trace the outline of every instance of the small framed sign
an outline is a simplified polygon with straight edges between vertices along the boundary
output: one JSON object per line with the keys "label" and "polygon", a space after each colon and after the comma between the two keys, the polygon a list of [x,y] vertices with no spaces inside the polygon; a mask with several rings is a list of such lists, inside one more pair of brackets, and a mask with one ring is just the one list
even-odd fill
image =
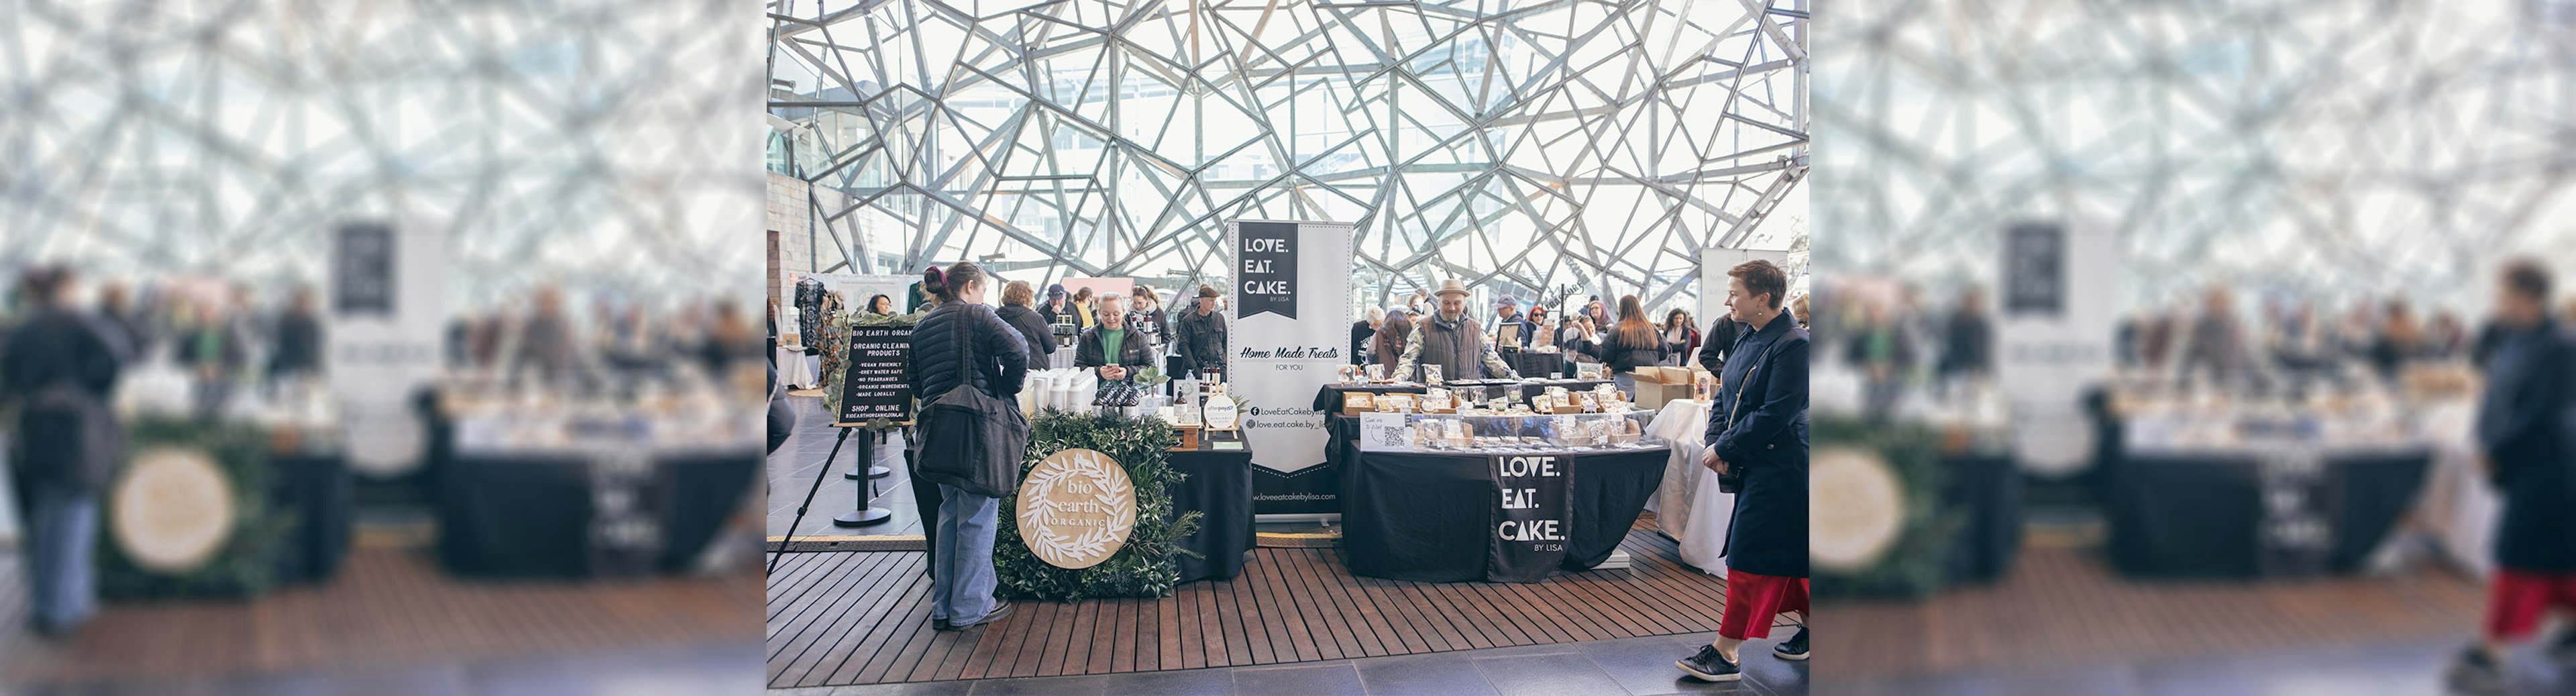
{"label": "small framed sign", "polygon": [[1231,397],[1221,394],[1216,394],[1208,397],[1202,410],[1207,429],[1213,431],[1238,431],[1239,420],[1237,405]]}

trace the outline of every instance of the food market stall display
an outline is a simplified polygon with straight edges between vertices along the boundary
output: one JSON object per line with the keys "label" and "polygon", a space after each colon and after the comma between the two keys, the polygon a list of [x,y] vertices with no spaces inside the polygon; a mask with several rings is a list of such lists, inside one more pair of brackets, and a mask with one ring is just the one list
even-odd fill
{"label": "food market stall display", "polygon": [[[1590,569],[1611,557],[1662,479],[1669,449],[1643,441],[1646,411],[1541,413],[1524,405],[1521,409],[1452,408],[1452,412],[1388,412],[1360,415],[1360,447],[1343,471],[1343,553],[1354,574],[1394,579],[1442,582],[1480,580],[1532,583],[1563,571]],[[1553,407],[1544,394],[1536,405]]]}
{"label": "food market stall display", "polygon": [[[434,413],[446,438],[436,494],[440,555],[451,571],[482,576],[598,576],[675,572],[689,567],[742,500],[760,470],[764,404],[722,397],[703,376],[625,385],[625,393],[574,400],[532,386],[508,387],[486,376],[459,376],[442,383]],[[731,378],[765,380],[759,372],[745,370]]]}
{"label": "food market stall display", "polygon": [[2112,456],[2106,478],[2111,517],[2111,555],[2116,566],[2132,574],[2162,576],[2293,576],[2358,571],[2387,542],[2424,487],[2435,449],[2419,429],[2420,420],[2391,395],[2364,380],[2355,388],[2323,388],[2297,396],[2242,397],[2208,389],[2172,389],[2159,384],[2119,384],[2110,400]]}

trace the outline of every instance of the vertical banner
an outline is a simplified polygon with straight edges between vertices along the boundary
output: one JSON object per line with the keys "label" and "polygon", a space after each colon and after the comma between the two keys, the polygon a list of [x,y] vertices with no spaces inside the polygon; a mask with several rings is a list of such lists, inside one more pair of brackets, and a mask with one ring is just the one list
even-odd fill
{"label": "vertical banner", "polygon": [[443,234],[427,225],[355,222],[339,226],[332,235],[326,365],[330,388],[340,404],[350,466],[355,471],[380,478],[398,476],[418,469],[426,435],[411,407],[410,396],[437,378],[445,316],[443,279],[449,275]]}
{"label": "vertical banner", "polygon": [[1245,410],[1242,427],[1254,460],[1255,514],[1338,514],[1338,472],[1323,463],[1327,437],[1322,415],[1312,407],[1316,392],[1335,378],[1337,367],[1347,362],[1347,338],[1351,322],[1351,224],[1238,220],[1230,222],[1233,281],[1228,294],[1230,347],[1224,374],[1231,392]]}
{"label": "vertical banner", "polygon": [[1488,460],[1496,487],[1498,505],[1493,518],[1494,535],[1489,555],[1488,580],[1507,582],[1536,582],[1549,576],[1564,562],[1569,488],[1565,478],[1567,457],[1552,455],[1493,455]]}
{"label": "vertical banner", "polygon": [[2093,428],[2079,402],[2084,391],[2101,383],[2113,369],[2114,295],[2122,276],[2114,236],[2102,227],[2050,221],[2017,223],[2004,230],[1998,281],[2001,318],[1998,335],[1998,380],[2012,404],[2015,458],[2026,470],[2055,477],[2079,472],[2093,458]]}

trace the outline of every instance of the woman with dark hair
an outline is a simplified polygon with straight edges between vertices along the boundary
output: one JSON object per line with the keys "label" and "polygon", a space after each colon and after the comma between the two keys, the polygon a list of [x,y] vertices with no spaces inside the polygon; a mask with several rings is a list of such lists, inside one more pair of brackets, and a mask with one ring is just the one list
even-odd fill
{"label": "woman with dark hair", "polygon": [[1685,310],[1676,308],[1669,311],[1666,319],[1660,328],[1662,335],[1664,351],[1667,356],[1689,356],[1696,353],[1700,345],[1701,335],[1693,323],[1691,315]]}
{"label": "woman with dark hair", "polygon": [[1623,391],[1634,394],[1634,377],[1630,372],[1640,366],[1654,366],[1660,362],[1664,351],[1663,341],[1647,318],[1640,303],[1633,294],[1619,298],[1619,321],[1606,332],[1587,331],[1587,353],[1607,364],[1618,387]]}
{"label": "woman with dark hair", "polygon": [[1393,375],[1395,367],[1411,340],[1413,324],[1407,311],[1402,308],[1393,308],[1386,311],[1384,320],[1380,323],[1370,339],[1375,363],[1382,366],[1386,374]]}
{"label": "woman with dark hair", "polygon": [[[989,281],[983,270],[972,262],[960,262],[946,268],[926,271],[923,286],[935,306],[915,327],[910,339],[913,392],[927,400],[959,387],[978,389],[1014,409],[1028,371],[1027,349],[1019,331],[1000,319],[984,302]],[[972,493],[952,485],[938,484],[938,508],[934,525],[926,524],[930,546],[933,627],[938,630],[957,630],[994,621],[1010,613],[1010,605],[993,597],[996,580],[992,557],[996,528],[997,498]],[[911,476],[921,481],[917,462]]]}
{"label": "woman with dark hair", "polygon": [[880,315],[890,315],[895,313],[895,308],[890,297],[884,294],[877,294],[869,299],[865,311]]}

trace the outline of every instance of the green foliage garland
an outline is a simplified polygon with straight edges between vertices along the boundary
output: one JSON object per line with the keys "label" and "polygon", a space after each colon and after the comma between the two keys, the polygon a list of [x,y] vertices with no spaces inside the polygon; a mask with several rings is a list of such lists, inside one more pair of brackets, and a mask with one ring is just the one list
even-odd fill
{"label": "green foliage garland", "polygon": [[1179,541],[1197,530],[1202,513],[1192,511],[1170,519],[1174,503],[1170,490],[1186,477],[1168,466],[1167,451],[1179,442],[1172,428],[1158,420],[1082,414],[1048,409],[1031,418],[1033,432],[1020,473],[1022,479],[1046,456],[1075,447],[1098,451],[1121,463],[1135,487],[1137,520],[1124,547],[1104,562],[1082,570],[1059,569],[1036,557],[1025,545],[1016,526],[1017,494],[1001,499],[994,556],[999,594],[1009,597],[1061,601],[1111,597],[1158,597],[1170,594],[1177,584],[1179,555],[1195,553],[1182,548]]}
{"label": "green foliage garland", "polygon": [[145,418],[130,425],[127,451],[129,456],[162,446],[202,451],[215,461],[233,486],[236,526],[214,557],[199,567],[177,576],[144,569],[125,556],[107,526],[112,518],[112,491],[102,496],[97,554],[100,572],[98,588],[104,599],[127,600],[193,597],[245,598],[263,594],[277,582],[277,558],[286,551],[297,517],[292,510],[274,505],[269,497],[278,473],[269,454],[269,434],[251,426],[200,423],[172,418]]}
{"label": "green foliage garland", "polygon": [[1929,427],[1836,417],[1814,418],[1810,432],[1815,448],[1852,447],[1876,452],[1883,457],[1903,488],[1906,512],[1899,538],[1876,565],[1857,573],[1815,572],[1813,583],[1816,595],[1835,597],[1924,597],[1948,585],[1948,562],[1952,547],[1964,527],[1963,515],[1944,504],[1941,492],[1947,476],[1940,463],[1940,434]]}

